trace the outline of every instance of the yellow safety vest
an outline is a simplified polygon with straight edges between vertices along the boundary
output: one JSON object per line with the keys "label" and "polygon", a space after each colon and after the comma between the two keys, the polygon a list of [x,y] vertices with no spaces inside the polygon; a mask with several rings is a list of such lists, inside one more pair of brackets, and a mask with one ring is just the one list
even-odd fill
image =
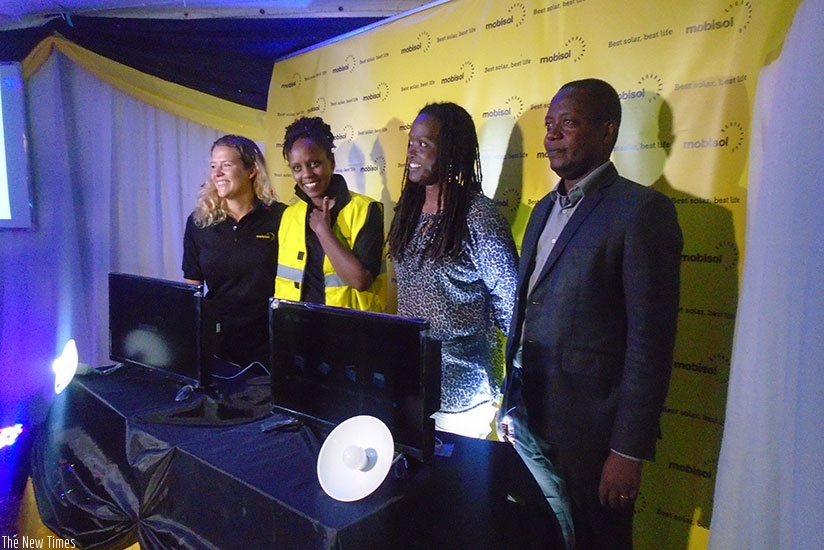
{"label": "yellow safety vest", "polygon": [[[278,265],[274,295],[277,298],[295,301],[300,300],[307,255],[306,238],[306,219],[308,204],[301,200],[285,209],[281,221],[278,236]],[[385,265],[382,261],[380,273],[367,291],[360,291],[345,285],[335,271],[328,257],[324,256],[323,267],[325,286],[325,301],[326,305],[378,312],[384,312],[386,308],[386,297],[387,279]],[[366,221],[369,205],[374,201],[367,197],[350,191],[350,200],[339,212],[333,230],[339,241],[352,250],[355,241]]]}

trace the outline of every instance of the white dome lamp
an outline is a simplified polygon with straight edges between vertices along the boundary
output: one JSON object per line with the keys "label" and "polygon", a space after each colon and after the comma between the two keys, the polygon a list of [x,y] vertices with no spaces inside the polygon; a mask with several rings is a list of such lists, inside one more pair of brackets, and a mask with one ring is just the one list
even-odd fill
{"label": "white dome lamp", "polygon": [[372,416],[362,415],[350,418],[336,426],[328,436],[322,446],[318,457],[317,472],[320,484],[327,495],[336,500],[344,502],[356,501],[366,497],[376,490],[387,476],[394,459],[394,440],[388,427],[380,420]]}
{"label": "white dome lamp", "polygon": [[78,370],[78,351],[74,339],[69,339],[65,345],[61,355],[52,362],[52,370],[54,373],[54,390],[55,394],[59,394],[64,391],[74,377]]}

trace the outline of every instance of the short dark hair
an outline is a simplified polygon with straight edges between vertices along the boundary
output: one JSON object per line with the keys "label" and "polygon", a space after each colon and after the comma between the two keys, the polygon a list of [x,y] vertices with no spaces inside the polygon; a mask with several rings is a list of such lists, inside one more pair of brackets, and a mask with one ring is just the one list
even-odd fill
{"label": "short dark hair", "polygon": [[621,117],[621,106],[620,99],[615,89],[608,83],[602,80],[591,78],[568,82],[562,86],[559,91],[582,91],[588,94],[591,100],[589,107],[591,113],[595,118],[597,122],[604,122],[613,121],[616,126],[616,138],[620,127]]}
{"label": "short dark hair", "polygon": [[283,157],[288,160],[288,156],[295,142],[303,138],[309,139],[316,144],[324,149],[330,159],[334,160],[334,155],[332,151],[334,147],[334,136],[329,125],[321,117],[301,117],[293,122],[286,128],[283,146]]}

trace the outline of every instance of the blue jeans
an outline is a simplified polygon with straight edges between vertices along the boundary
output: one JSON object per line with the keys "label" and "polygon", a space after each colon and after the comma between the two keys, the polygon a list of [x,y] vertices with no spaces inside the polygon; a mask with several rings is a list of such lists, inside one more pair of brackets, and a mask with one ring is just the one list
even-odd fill
{"label": "blue jeans", "polygon": [[524,419],[516,415],[512,419],[512,425],[514,433],[513,445],[532,475],[535,479],[557,519],[566,543],[566,549],[570,550],[575,547],[574,529],[570,502],[563,479],[558,476],[552,463],[542,452],[538,444],[528,428]]}
{"label": "blue jeans", "polygon": [[[525,410],[516,410],[517,406],[514,402],[509,405],[515,405],[502,416],[509,419],[513,434],[511,439],[514,447],[536,481],[556,517],[565,541],[567,550],[575,548],[575,538],[570,499],[563,479],[558,475],[552,462],[542,451],[538,443],[529,429]],[[521,355],[522,350],[519,346],[513,358],[513,368],[518,369],[522,368]]]}

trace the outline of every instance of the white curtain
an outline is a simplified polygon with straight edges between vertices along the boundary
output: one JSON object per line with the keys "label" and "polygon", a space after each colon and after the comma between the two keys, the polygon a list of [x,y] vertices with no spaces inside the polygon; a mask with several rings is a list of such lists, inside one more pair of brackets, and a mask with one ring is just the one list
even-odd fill
{"label": "white curtain", "polygon": [[734,343],[726,419],[718,472],[710,536],[710,548],[718,550],[740,549],[757,550],[821,548],[824,543],[824,243],[824,68],[824,0],[806,0],[799,8],[779,59],[763,70],[759,83],[753,124],[744,270]]}
{"label": "white curtain", "polygon": [[34,231],[4,231],[0,233],[0,405],[3,416],[36,423],[44,414],[52,392],[50,364],[68,338],[76,339],[81,361],[96,366],[108,363],[108,271],[120,271],[170,279],[182,279],[181,265],[183,230],[200,185],[208,174],[209,148],[220,133],[155,109],[103,83],[56,51],[27,83],[36,224]]}
{"label": "white curtain", "polygon": [[[756,100],[751,153],[746,254],[734,348],[725,431],[719,465],[710,540],[711,549],[818,549],[824,540],[824,282],[824,101],[824,0],[805,0],[799,9],[780,58],[763,71]],[[218,132],[155,110],[99,82],[57,53],[27,82],[37,225],[36,231],[0,231],[0,417],[37,422],[44,416],[51,389],[49,364],[69,336],[78,340],[81,361],[100,366],[107,361],[107,272],[114,270],[179,279],[183,226],[206,170],[209,148]]]}

